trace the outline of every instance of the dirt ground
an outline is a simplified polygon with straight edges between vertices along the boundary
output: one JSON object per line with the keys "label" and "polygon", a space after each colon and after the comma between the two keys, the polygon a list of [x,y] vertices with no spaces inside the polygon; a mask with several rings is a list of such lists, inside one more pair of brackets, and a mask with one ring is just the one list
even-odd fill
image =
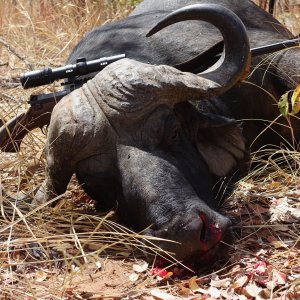
{"label": "dirt ground", "polygon": [[[0,299],[143,299],[147,300],[190,299],[300,299],[300,258],[299,254],[300,220],[300,156],[298,152],[284,149],[270,149],[270,156],[267,161],[258,153],[252,155],[253,161],[257,163],[249,175],[238,182],[234,193],[225,201],[222,210],[236,220],[233,230],[233,240],[229,243],[224,242],[214,263],[195,270],[177,263],[170,255],[158,249],[140,233],[135,233],[117,224],[114,212],[99,215],[94,209],[94,202],[84,194],[74,178],[66,194],[58,198],[53,208],[50,203],[32,210],[26,203],[12,203],[0,188]],[[63,65],[68,54],[83,34],[98,24],[125,16],[131,8],[131,1],[102,1],[100,5],[95,1],[6,0],[0,3],[0,119],[8,120],[28,107],[26,102],[32,92],[39,93],[49,91],[52,87],[23,90],[19,82],[20,74],[30,69],[40,68],[49,65],[53,67]],[[43,181],[45,164],[42,152],[45,136],[40,130],[36,130],[27,136],[19,154],[0,152],[0,184],[6,192],[12,194],[20,190],[31,191]],[[286,8],[284,0],[277,7],[278,17],[288,25],[295,34],[299,33],[300,14],[297,5]],[[162,256],[169,262],[164,269],[158,266]],[[154,262],[146,263],[145,252]]]}

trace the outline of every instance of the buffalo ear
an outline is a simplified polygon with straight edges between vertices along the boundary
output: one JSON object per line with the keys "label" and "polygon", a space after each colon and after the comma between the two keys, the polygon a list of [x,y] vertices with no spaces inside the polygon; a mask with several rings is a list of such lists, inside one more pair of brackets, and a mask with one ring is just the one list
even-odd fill
{"label": "buffalo ear", "polygon": [[232,170],[245,155],[245,143],[240,126],[234,120],[219,116],[210,114],[206,114],[204,117],[206,122],[203,123],[204,127],[199,127],[197,134],[196,146],[208,165],[209,168],[212,173],[218,176],[224,176]]}
{"label": "buffalo ear", "polygon": [[183,103],[180,108],[178,105],[175,109],[176,113],[181,120],[184,127],[191,139],[206,162],[211,172],[218,176],[224,176],[232,170],[245,155],[245,142],[240,125],[234,120],[216,114],[200,112],[195,106],[190,103]]}

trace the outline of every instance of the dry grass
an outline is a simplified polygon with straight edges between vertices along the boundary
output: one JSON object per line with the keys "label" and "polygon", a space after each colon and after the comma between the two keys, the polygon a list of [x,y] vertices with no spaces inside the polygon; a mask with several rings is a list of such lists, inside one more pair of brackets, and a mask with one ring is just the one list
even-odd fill
{"label": "dry grass", "polygon": [[[300,12],[300,5],[298,0],[275,0],[274,3],[274,10],[273,14],[295,34],[299,34]],[[264,9],[267,10],[269,9],[270,0],[254,0],[254,2]]]}
{"label": "dry grass", "polygon": [[[185,280],[160,281],[156,276],[150,276],[144,271],[138,274],[132,270],[132,265],[140,263],[138,249],[154,254],[160,251],[150,241],[145,242],[141,236],[115,223],[113,213],[98,216],[93,208],[93,202],[81,190],[75,181],[71,183],[67,193],[57,199],[57,204],[51,209],[48,204],[33,211],[24,203],[11,203],[0,193],[0,261],[0,299],[99,299],[104,296],[124,297],[134,290],[149,290],[158,285],[167,293],[179,296],[195,294],[200,300],[204,292],[216,286],[216,280],[223,280],[218,287],[225,299],[233,299],[229,286],[240,300],[242,296],[252,298],[246,288],[250,283],[261,288],[260,295],[261,299],[295,299],[299,293],[300,264],[299,251],[299,222],[296,218],[299,209],[300,153],[281,149],[275,150],[284,155],[277,156],[273,149],[263,149],[253,156],[253,162],[258,163],[251,173],[238,183],[236,191],[227,202],[226,210],[241,222],[235,226],[235,241],[229,247],[229,257],[219,259],[207,275],[193,279],[189,274]],[[51,0],[6,0],[0,2],[0,117],[6,120],[23,110],[32,91],[24,91],[18,83],[18,77],[21,72],[47,65],[54,66],[62,65],[73,47],[87,31],[99,24],[123,17],[129,12],[133,1]],[[31,191],[44,180],[44,162],[41,153],[45,138],[38,130],[27,136],[19,154],[0,153],[0,182],[10,193],[24,190]],[[299,31],[299,7],[292,7],[290,12],[282,1],[277,2],[275,13],[298,35]],[[255,272],[255,263],[266,262],[268,269],[262,274]],[[277,271],[287,276],[283,283],[273,282]],[[235,282],[247,275],[249,281],[240,288]],[[142,293],[131,293],[133,298],[142,297]],[[166,299],[166,295],[156,295],[156,299]],[[274,288],[267,287],[267,282],[272,282]],[[271,152],[267,161],[263,154]],[[229,287],[223,282],[228,279]],[[31,177],[30,170],[35,172]]]}

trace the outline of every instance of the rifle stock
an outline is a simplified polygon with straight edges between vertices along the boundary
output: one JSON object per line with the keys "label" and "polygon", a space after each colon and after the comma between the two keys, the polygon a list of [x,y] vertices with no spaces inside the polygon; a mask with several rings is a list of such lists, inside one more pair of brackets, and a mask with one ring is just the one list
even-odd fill
{"label": "rifle stock", "polygon": [[7,123],[3,125],[0,129],[0,150],[7,152],[19,152],[21,143],[24,137],[32,130],[37,128],[41,128],[46,125],[50,123],[51,114],[54,107],[56,103],[56,101],[44,103],[43,107],[42,112],[36,107],[32,106],[25,112],[13,118]]}

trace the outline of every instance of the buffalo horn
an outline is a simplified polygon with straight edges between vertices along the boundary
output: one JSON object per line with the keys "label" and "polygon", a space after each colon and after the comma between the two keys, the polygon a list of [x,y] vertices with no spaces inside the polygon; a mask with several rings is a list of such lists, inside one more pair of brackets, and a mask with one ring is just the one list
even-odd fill
{"label": "buffalo horn", "polygon": [[201,73],[201,77],[217,82],[223,89],[217,93],[224,92],[229,89],[239,81],[243,79],[248,71],[250,64],[250,50],[248,36],[244,25],[238,16],[228,9],[220,5],[214,4],[195,4],[179,9],[169,14],[150,30],[146,37],[148,37],[168,26],[182,21],[193,20],[206,21],[218,28],[222,35],[224,40],[224,52],[220,59],[210,68],[203,73]]}

